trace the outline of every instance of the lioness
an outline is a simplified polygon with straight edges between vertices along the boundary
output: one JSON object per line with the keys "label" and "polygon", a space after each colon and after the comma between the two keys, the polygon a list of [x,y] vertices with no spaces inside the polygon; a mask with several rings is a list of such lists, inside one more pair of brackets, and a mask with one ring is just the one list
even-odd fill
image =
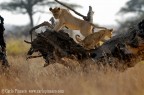
{"label": "lioness", "polygon": [[88,36],[83,39],[85,40],[81,40],[79,37],[79,35],[76,35],[76,39],[80,44],[81,45],[86,49],[88,50],[91,49],[95,49],[93,48],[97,47],[97,46],[101,40],[102,41],[104,42],[105,40],[106,35],[107,37],[111,38],[113,29],[104,29],[106,30],[101,30],[92,34],[91,34]]}
{"label": "lioness", "polygon": [[59,31],[62,27],[66,26],[71,29],[76,30],[80,30],[81,34],[85,37],[89,35],[90,34],[92,34],[92,31],[93,27],[104,29],[107,29],[103,27],[99,27],[95,25],[84,20],[79,19],[75,17],[66,9],[61,8],[57,7],[53,8],[55,9],[49,8],[49,9],[52,13],[55,19],[59,19],[59,22],[55,25],[54,29],[55,31]]}

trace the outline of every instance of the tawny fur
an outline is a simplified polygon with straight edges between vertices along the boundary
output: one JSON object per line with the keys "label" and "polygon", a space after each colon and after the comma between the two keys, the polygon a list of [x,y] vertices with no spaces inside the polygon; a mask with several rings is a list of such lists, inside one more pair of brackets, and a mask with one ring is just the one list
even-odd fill
{"label": "tawny fur", "polygon": [[104,29],[106,30],[101,30],[92,34],[91,34],[88,36],[83,40],[80,39],[78,34],[77,36],[76,34],[76,39],[80,44],[81,45],[86,49],[89,49],[87,50],[92,49],[93,49],[98,46],[99,42],[102,41],[104,42],[105,40],[106,35],[107,37],[111,38],[113,29]]}
{"label": "tawny fur", "polygon": [[107,29],[103,27],[99,27],[95,25],[84,20],[79,19],[73,16],[67,9],[59,8],[55,7],[57,8],[51,9],[53,8],[49,8],[49,9],[52,13],[55,19],[58,19],[59,21],[54,28],[55,31],[59,31],[62,27],[66,26],[70,29],[75,30],[80,30],[80,33],[85,37],[93,33],[92,32],[93,27],[98,28],[105,29]]}
{"label": "tawny fur", "polygon": [[137,54],[139,53],[137,52],[141,52],[139,51],[144,50],[144,45],[138,46],[137,48],[131,47],[131,46],[126,44],[126,48],[128,52],[128,53]]}

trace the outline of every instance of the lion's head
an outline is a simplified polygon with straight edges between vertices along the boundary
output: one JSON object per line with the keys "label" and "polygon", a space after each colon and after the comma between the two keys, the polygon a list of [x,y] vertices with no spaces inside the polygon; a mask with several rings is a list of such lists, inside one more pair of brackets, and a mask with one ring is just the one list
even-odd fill
{"label": "lion's head", "polygon": [[106,36],[110,38],[112,37],[112,35],[113,29],[107,29],[106,32]]}
{"label": "lion's head", "polygon": [[60,7],[55,7],[54,9],[50,8],[49,9],[52,13],[55,19],[59,19],[60,16],[62,11]]}

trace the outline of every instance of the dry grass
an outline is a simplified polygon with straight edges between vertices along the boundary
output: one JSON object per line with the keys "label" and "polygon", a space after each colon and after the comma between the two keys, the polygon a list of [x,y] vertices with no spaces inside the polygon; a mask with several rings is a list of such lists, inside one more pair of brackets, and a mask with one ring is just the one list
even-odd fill
{"label": "dry grass", "polygon": [[18,39],[14,38],[11,38],[7,39],[7,47],[6,47],[8,55],[13,55],[14,56],[19,55],[23,55],[27,52],[30,47],[30,45],[26,43],[24,43],[24,39],[20,38]]}
{"label": "dry grass", "polygon": [[[138,63],[135,67],[127,69],[126,71],[122,72],[117,71],[108,67],[107,70],[105,69],[98,70],[96,65],[89,65],[84,71],[78,64],[76,68],[72,70],[63,66],[63,65],[56,63],[57,64],[52,64],[49,66],[45,68],[42,67],[44,63],[43,59],[39,58],[40,59],[33,59],[29,61],[26,61],[24,56],[14,56],[16,57],[9,56],[8,58],[11,65],[11,67],[9,71],[5,72],[0,71],[0,90],[5,89],[12,91],[16,89],[29,91],[30,89],[39,90],[43,89],[44,90],[57,90],[59,89],[64,90],[64,93],[60,95],[144,95],[144,79],[143,75],[144,71],[144,64]],[[12,94],[6,94],[9,95],[16,95],[19,93],[17,92],[9,92]],[[27,92],[27,93],[23,95],[34,95],[36,94],[31,94]],[[69,61],[70,63],[75,64],[77,63],[70,60]],[[57,95],[57,93],[53,94],[49,94],[52,95]],[[44,95],[42,92],[41,94],[37,94],[40,95]]]}

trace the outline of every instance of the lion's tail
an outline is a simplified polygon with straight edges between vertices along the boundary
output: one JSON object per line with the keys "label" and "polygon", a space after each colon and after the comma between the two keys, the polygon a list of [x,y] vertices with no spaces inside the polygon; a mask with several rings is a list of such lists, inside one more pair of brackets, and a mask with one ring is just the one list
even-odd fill
{"label": "lion's tail", "polygon": [[80,43],[82,40],[81,38],[80,40],[80,35],[76,34],[78,35],[75,35],[75,37],[76,41]]}

